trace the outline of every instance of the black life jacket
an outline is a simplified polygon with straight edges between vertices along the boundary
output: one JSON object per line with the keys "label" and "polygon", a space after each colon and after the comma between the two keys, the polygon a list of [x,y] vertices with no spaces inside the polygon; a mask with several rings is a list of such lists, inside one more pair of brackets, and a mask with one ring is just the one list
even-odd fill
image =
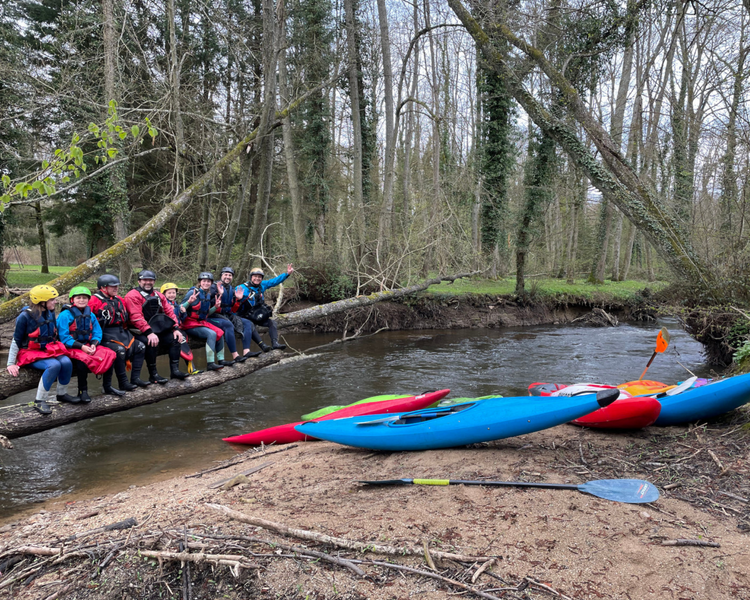
{"label": "black life jacket", "polygon": [[69,327],[69,333],[74,340],[87,345],[93,338],[93,322],[90,307],[86,306],[82,311],[75,306],[65,305],[62,310],[69,310],[74,318]]}
{"label": "black life jacket", "polygon": [[[147,292],[138,285],[137,290],[145,300],[142,306],[142,313],[144,318],[148,323],[153,333],[158,335],[167,331],[174,329],[175,323],[165,312],[162,303],[161,298],[154,290]],[[166,303],[166,298],[163,299]]]}
{"label": "black life jacket", "polygon": [[26,348],[30,350],[45,350],[47,344],[56,341],[57,331],[55,315],[54,311],[45,310],[38,318],[35,318],[30,307],[25,309],[28,313],[29,318],[37,324],[37,329],[27,333],[27,339]]}
{"label": "black life jacket", "polygon": [[117,297],[111,298],[98,291],[93,295],[106,304],[98,310],[95,315],[99,322],[102,328],[113,327],[119,327],[126,328],[129,317],[126,309],[122,301]]}

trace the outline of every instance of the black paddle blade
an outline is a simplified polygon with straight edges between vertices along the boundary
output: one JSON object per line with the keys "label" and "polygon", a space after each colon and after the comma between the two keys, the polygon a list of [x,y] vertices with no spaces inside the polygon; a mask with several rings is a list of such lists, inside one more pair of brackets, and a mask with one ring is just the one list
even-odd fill
{"label": "black paddle blade", "polygon": [[660,497],[660,495],[655,485],[647,481],[635,479],[614,479],[612,480],[597,480],[585,483],[578,486],[579,490],[597,497],[614,501],[619,502],[636,504],[654,502]]}
{"label": "black paddle blade", "polygon": [[408,485],[413,483],[413,479],[397,479],[393,480],[379,480],[371,481],[359,480],[358,483],[366,484],[371,485]]}
{"label": "black paddle blade", "polygon": [[598,404],[602,407],[606,407],[613,403],[619,396],[620,390],[616,388],[612,389],[608,389],[597,392],[596,396]]}

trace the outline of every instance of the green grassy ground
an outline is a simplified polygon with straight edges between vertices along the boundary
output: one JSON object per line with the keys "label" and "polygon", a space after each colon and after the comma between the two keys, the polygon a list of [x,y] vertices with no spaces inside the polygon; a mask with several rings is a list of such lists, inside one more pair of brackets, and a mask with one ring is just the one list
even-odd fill
{"label": "green grassy ground", "polygon": [[[556,296],[565,295],[591,299],[599,298],[605,296],[615,299],[625,299],[633,297],[637,292],[647,287],[653,292],[659,291],[668,285],[667,282],[652,282],[633,280],[621,282],[606,281],[600,285],[591,284],[581,280],[569,285],[565,280],[549,278],[534,278],[526,281],[526,289],[528,293],[544,296]],[[444,282],[439,285],[431,286],[425,293],[438,296],[471,294],[500,295],[509,295],[515,292],[515,277],[496,280],[482,279],[484,280],[466,279],[458,280],[452,284]]]}
{"label": "green grassy ground", "polygon": [[[9,287],[14,288],[29,288],[36,285],[45,284],[74,268],[70,266],[50,266],[50,274],[42,274],[40,265],[24,265],[22,269],[18,264],[12,264],[7,274]],[[180,289],[186,289],[193,285],[192,281],[179,281],[171,281],[177,284]],[[94,277],[80,284],[95,290],[96,278]],[[157,288],[166,281],[157,281]]]}

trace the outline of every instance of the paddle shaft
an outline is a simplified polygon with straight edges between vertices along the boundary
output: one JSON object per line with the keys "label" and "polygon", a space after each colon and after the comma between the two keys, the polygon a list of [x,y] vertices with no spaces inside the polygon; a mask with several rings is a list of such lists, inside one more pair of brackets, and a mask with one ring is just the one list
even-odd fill
{"label": "paddle shaft", "polygon": [[654,352],[651,357],[646,367],[640,377],[639,376],[639,381],[643,379],[656,356],[657,356],[657,352]]}
{"label": "paddle shaft", "polygon": [[580,485],[568,484],[542,483],[536,482],[508,482],[492,481],[470,480],[449,480],[427,479],[411,479],[412,484],[427,485],[473,485],[503,487],[523,487],[572,490],[579,490]]}

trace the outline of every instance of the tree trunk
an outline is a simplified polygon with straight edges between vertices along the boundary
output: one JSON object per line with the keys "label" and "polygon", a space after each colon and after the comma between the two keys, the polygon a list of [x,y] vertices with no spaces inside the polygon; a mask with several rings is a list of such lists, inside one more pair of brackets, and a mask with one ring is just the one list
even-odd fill
{"label": "tree trunk", "polygon": [[349,95],[351,106],[352,132],[352,166],[353,196],[352,201],[356,216],[358,240],[360,248],[357,254],[361,256],[364,252],[366,237],[364,214],[363,172],[363,147],[360,90],[357,49],[357,36],[355,14],[353,0],[344,0],[347,46]]}
{"label": "tree trunk", "polygon": [[[281,129],[284,140],[284,156],[286,163],[286,175],[289,186],[289,194],[292,204],[292,224],[294,228],[294,241],[296,248],[297,261],[304,262],[307,258],[307,241],[305,237],[305,221],[302,204],[302,197],[299,184],[299,174],[297,170],[297,162],[292,135],[292,121],[288,114],[281,122]],[[286,67],[286,42],[285,13],[280,17],[281,37],[283,47],[279,53],[279,90],[282,104],[289,102],[290,95]],[[362,155],[361,132],[360,133],[360,161],[359,182],[360,197],[362,192]],[[285,0],[279,0],[283,8]]]}
{"label": "tree trunk", "polygon": [[623,225],[623,215],[618,209],[616,212],[616,222],[613,243],[613,260],[611,281],[620,281],[620,261]]}
{"label": "tree trunk", "polygon": [[[39,244],[41,259],[41,273],[49,274],[49,266],[46,239],[46,235],[44,229],[44,225],[42,216],[41,203],[37,201],[33,204],[39,240]],[[0,254],[0,262],[2,262],[2,257]]]}
{"label": "tree trunk", "polygon": [[631,264],[634,245],[637,229],[631,222],[628,240],[626,246],[624,258],[622,266],[620,281],[626,281],[628,277]]}
{"label": "tree trunk", "polygon": [[[104,81],[105,103],[108,107],[113,100],[116,104],[119,99],[116,88],[116,76],[118,67],[117,54],[117,36],[114,12],[116,0],[102,0],[103,22],[104,70]],[[108,202],[113,221],[115,241],[119,242],[128,236],[128,219],[129,211],[125,177],[124,165],[118,165],[110,170],[108,177]],[[118,257],[119,262],[120,280],[125,284],[129,283],[132,271],[131,263],[127,254],[123,254]]]}
{"label": "tree trunk", "polygon": [[385,115],[384,189],[383,194],[383,200],[379,223],[377,248],[383,256],[387,255],[388,238],[391,234],[391,219],[393,207],[393,193],[395,173],[395,138],[394,117],[393,82],[387,9],[385,0],[377,0],[378,14],[380,28],[381,48],[383,59],[383,72]]}
{"label": "tree trunk", "polygon": [[[210,214],[211,199],[212,195],[208,193],[202,200],[201,230],[200,239],[200,244],[199,267],[202,272],[208,269],[209,257],[209,236]],[[213,191],[214,185],[212,181],[211,186],[211,190]]]}

